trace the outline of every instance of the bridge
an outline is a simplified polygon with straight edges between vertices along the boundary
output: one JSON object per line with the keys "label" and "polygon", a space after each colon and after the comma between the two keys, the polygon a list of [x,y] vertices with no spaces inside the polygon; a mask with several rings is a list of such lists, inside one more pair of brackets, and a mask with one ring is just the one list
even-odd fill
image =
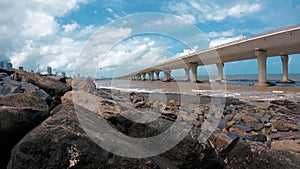
{"label": "bridge", "polygon": [[[206,50],[193,53],[167,61],[151,67],[131,73],[120,78],[135,80],[160,80],[159,77],[160,72],[164,73],[163,81],[171,81],[171,71],[177,69],[184,69],[186,82],[187,81],[197,82],[197,67],[200,66],[215,64],[218,71],[218,77],[215,81],[220,81],[224,80],[224,73],[223,75],[224,64],[228,62],[238,61],[252,59],[257,59],[258,63],[258,83],[253,84],[257,86],[268,86],[266,65],[268,57],[281,56],[283,70],[282,75],[282,79],[277,82],[282,83],[293,83],[293,81],[288,78],[288,59],[291,54],[300,54],[300,24],[270,32],[246,38],[214,47],[210,48]],[[148,74],[148,79],[146,79],[146,74]]]}

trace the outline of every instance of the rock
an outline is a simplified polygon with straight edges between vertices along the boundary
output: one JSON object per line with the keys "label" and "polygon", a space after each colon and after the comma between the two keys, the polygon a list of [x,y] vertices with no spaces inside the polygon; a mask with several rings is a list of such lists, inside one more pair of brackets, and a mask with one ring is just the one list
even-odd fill
{"label": "rock", "polygon": [[31,84],[18,82],[18,81],[11,80],[9,77],[6,77],[1,80],[2,84],[0,86],[0,97],[11,94],[17,93],[21,93],[33,91],[39,89]]}
{"label": "rock", "polygon": [[96,86],[93,80],[91,79],[86,79],[88,80],[80,81],[75,88],[77,90],[82,90],[88,93],[94,93],[96,88]]}
{"label": "rock", "polygon": [[223,118],[221,118],[217,127],[218,128],[222,130],[223,128],[227,128],[227,120]]}
{"label": "rock", "polygon": [[73,101],[73,91],[70,91],[66,93],[61,97],[61,101],[62,103],[71,102]]}
{"label": "rock", "polygon": [[57,105],[61,103],[60,97],[64,95],[66,92],[71,90],[73,88],[72,87],[66,84],[59,81],[53,79],[49,77],[39,75],[31,72],[27,72],[22,70],[12,69],[15,72],[13,76],[14,80],[21,82],[31,83],[32,84],[42,89],[49,95],[52,97],[52,101],[50,107],[50,109],[54,108]]}
{"label": "rock", "polygon": [[213,132],[210,137],[209,139],[213,145],[213,146],[219,154],[227,154],[235,145],[238,142],[239,138],[238,136],[233,134],[227,133],[217,132]]}
{"label": "rock", "polygon": [[255,121],[249,121],[251,122],[246,122],[245,125],[249,127],[253,128],[254,131],[258,131],[262,129],[263,129],[264,125],[265,124]]}
{"label": "rock", "polygon": [[[9,159],[10,153],[12,148],[25,134],[38,125],[49,116],[48,111],[42,109],[47,106],[45,102],[45,106],[40,105],[36,107],[43,108],[39,110],[33,107],[15,107],[1,106],[0,109],[0,150],[1,148],[0,155],[1,159],[0,168],[5,168]],[[11,105],[21,106],[26,104],[30,105],[32,102],[22,102],[16,103],[12,102]]]}
{"label": "rock", "polygon": [[258,120],[262,123],[269,123],[271,121],[269,119],[265,117],[262,117]]}
{"label": "rock", "polygon": [[282,168],[288,169],[292,169],[299,168],[300,165],[299,156],[297,156],[288,152],[273,150],[268,149],[267,146],[259,142],[243,141],[240,140],[230,153],[227,156],[227,163],[225,167],[226,169],[230,169],[232,168],[237,169],[250,168],[248,169],[261,168],[283,169]]}
{"label": "rock", "polygon": [[227,121],[231,121],[233,118],[235,114],[229,114],[224,117]]}
{"label": "rock", "polygon": [[279,131],[275,128],[272,128],[271,131],[273,133],[277,133]]}
{"label": "rock", "polygon": [[19,108],[29,108],[39,110],[46,112],[48,112],[48,106],[46,101],[47,100],[40,97],[37,92],[32,92],[28,93],[21,93],[13,94],[5,96],[0,99],[0,104],[1,106],[5,106]]}
{"label": "rock", "polygon": [[59,81],[63,83],[67,83],[66,80],[66,78],[62,76],[57,76],[59,75],[54,76],[50,75],[52,76],[46,76],[53,79],[57,81]]}
{"label": "rock", "polygon": [[247,140],[254,141],[263,142],[267,141],[267,139],[266,135],[262,134],[253,134],[249,135],[245,137]]}
{"label": "rock", "polygon": [[244,133],[249,132],[253,131],[253,128],[241,125],[236,125],[238,124],[231,126],[229,130],[229,132],[231,132],[239,134],[246,134]]}
{"label": "rock", "polygon": [[85,133],[77,119],[77,117],[74,111],[74,106],[69,103],[65,103],[58,112],[46,120],[40,125],[25,136],[14,148],[9,162],[8,169],[19,168],[64,168],[107,168],[158,168],[151,159],[132,159],[113,155],[94,143]]}
{"label": "rock", "polygon": [[172,105],[176,105],[177,102],[175,101],[177,100],[171,99],[167,102]]}
{"label": "rock", "polygon": [[276,150],[291,151],[298,153],[300,153],[300,140],[280,140],[278,141],[273,141],[271,144],[271,148]]}
{"label": "rock", "polygon": [[287,123],[283,124],[288,127],[290,127],[288,128],[292,131],[299,131],[300,129],[300,127],[295,124],[289,123]]}
{"label": "rock", "polygon": [[270,122],[269,123],[265,123],[264,125],[266,128],[270,128],[272,125]]}
{"label": "rock", "polygon": [[290,123],[281,121],[277,121],[279,122],[274,123],[274,129],[275,127],[278,131],[285,132],[292,130],[293,131],[298,131],[299,129],[299,127],[295,124]]}
{"label": "rock", "polygon": [[229,128],[236,123],[234,122],[236,121],[230,121],[226,123],[226,127]]}

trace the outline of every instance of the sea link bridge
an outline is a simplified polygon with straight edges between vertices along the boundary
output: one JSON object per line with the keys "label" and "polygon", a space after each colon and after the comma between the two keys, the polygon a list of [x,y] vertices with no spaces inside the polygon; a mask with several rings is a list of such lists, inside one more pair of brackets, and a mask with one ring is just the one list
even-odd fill
{"label": "sea link bridge", "polygon": [[267,76],[266,63],[268,57],[281,56],[283,70],[282,77],[278,82],[283,83],[293,83],[293,81],[288,79],[288,55],[300,53],[300,24],[293,26],[284,28],[270,32],[246,38],[225,44],[202,51],[197,52],[173,59],[157,65],[141,70],[129,74],[121,77],[122,79],[141,80],[159,80],[160,71],[164,73],[163,81],[171,81],[171,71],[177,69],[184,69],[185,75],[187,81],[197,82],[197,67],[214,64],[216,65],[218,72],[218,77],[217,81],[222,81],[224,77],[223,71],[225,63],[234,61],[238,61],[252,59],[257,59],[258,65],[258,83],[253,84],[257,86],[266,86],[270,85],[267,81]]}

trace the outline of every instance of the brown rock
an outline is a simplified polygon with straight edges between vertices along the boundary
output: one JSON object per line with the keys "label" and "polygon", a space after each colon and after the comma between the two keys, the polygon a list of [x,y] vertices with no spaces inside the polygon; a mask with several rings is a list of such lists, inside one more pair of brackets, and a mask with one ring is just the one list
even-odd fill
{"label": "brown rock", "polygon": [[229,132],[231,132],[239,134],[244,134],[244,133],[253,131],[253,128],[241,125],[234,125],[230,127]]}
{"label": "brown rock", "polygon": [[273,141],[271,144],[271,148],[276,150],[291,151],[295,152],[300,153],[300,140],[280,140],[278,141]]}
{"label": "brown rock", "polygon": [[234,122],[236,121],[230,121],[226,123],[226,127],[229,128],[236,123]]}
{"label": "brown rock", "polygon": [[31,92],[29,93],[21,93],[13,94],[5,96],[0,99],[0,105],[3,106],[13,107],[20,108],[29,108],[43,111],[48,112],[48,106],[46,100],[40,97],[37,93],[38,92]]}
{"label": "brown rock", "polygon": [[258,131],[264,128],[264,124],[256,121],[248,121],[250,122],[246,122],[245,125],[249,127],[253,128],[254,131]]}
{"label": "brown rock", "polygon": [[73,101],[73,91],[70,91],[66,93],[61,97],[61,101],[62,103],[71,102]]}
{"label": "brown rock", "polygon": [[94,92],[96,88],[96,86],[93,80],[91,79],[86,79],[88,80],[80,81],[75,88],[77,90],[82,90],[88,93],[94,93]]}
{"label": "brown rock", "polygon": [[275,128],[279,131],[284,132],[291,131],[289,130],[298,131],[299,129],[299,127],[295,124],[290,123],[281,121],[274,123],[274,128]]}

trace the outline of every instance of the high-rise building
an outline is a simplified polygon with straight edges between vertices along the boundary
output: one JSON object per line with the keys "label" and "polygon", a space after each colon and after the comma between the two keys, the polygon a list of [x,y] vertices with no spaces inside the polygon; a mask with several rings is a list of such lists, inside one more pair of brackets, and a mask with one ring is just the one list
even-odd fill
{"label": "high-rise building", "polygon": [[49,65],[47,68],[47,72],[48,74],[52,74],[52,69]]}
{"label": "high-rise building", "polygon": [[12,67],[12,63],[8,62],[10,63],[7,63],[7,69],[11,69]]}
{"label": "high-rise building", "polygon": [[13,68],[12,67],[12,63],[10,61],[6,60],[2,60],[1,62],[0,60],[0,68],[7,69]]}

